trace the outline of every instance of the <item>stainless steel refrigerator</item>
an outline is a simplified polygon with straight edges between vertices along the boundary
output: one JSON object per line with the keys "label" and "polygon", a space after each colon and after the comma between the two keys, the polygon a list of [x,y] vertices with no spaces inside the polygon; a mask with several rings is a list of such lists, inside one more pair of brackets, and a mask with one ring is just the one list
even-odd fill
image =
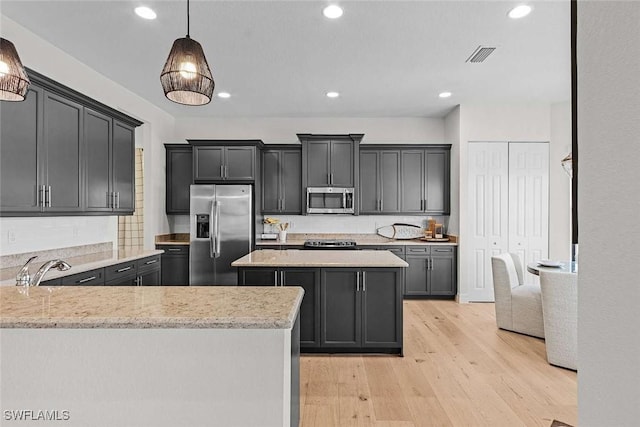
{"label": "stainless steel refrigerator", "polygon": [[231,262],[249,253],[253,246],[253,201],[251,185],[190,185],[190,242],[189,265],[189,285],[237,285],[237,269],[231,266]]}

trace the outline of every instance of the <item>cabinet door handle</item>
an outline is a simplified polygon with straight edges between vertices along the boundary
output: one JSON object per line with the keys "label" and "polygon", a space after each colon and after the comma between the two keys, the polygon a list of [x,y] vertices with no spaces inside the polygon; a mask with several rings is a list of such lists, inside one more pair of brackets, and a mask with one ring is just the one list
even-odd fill
{"label": "cabinet door handle", "polygon": [[228,167],[226,164],[224,167],[225,175],[225,179],[228,178]]}
{"label": "cabinet door handle", "polygon": [[334,182],[333,177],[333,173],[331,173],[330,176],[330,182],[333,186],[334,183],[333,180]]}
{"label": "cabinet door handle", "polygon": [[284,211],[285,209],[285,199],[284,196],[281,200],[282,205],[281,210]]}
{"label": "cabinet door handle", "polygon": [[136,279],[136,284],[137,286],[141,286],[142,284],[142,278],[141,276],[137,276]]}
{"label": "cabinet door handle", "polygon": [[284,271],[280,271],[280,286],[285,286],[284,275]]}
{"label": "cabinet door handle", "polygon": [[366,272],[364,271],[362,271],[362,288],[363,292],[366,292]]}
{"label": "cabinet door handle", "polygon": [[220,167],[220,177],[223,178],[224,176],[224,165],[221,164]]}
{"label": "cabinet door handle", "polygon": [[384,200],[380,199],[380,211],[384,210],[383,209],[383,201]]}
{"label": "cabinet door handle", "polygon": [[114,209],[116,208],[116,203],[115,199],[116,195],[116,192],[111,192],[111,208]]}
{"label": "cabinet door handle", "polygon": [[327,175],[327,182],[330,186],[331,182],[331,175],[329,172]]}
{"label": "cabinet door handle", "polygon": [[357,284],[356,292],[357,291],[358,293],[360,290],[360,272],[356,272]]}
{"label": "cabinet door handle", "polygon": [[278,281],[278,274],[277,270],[274,270],[274,284],[275,286],[279,286]]}
{"label": "cabinet door handle", "polygon": [[132,266],[130,266],[116,270],[116,272],[120,273],[123,272],[127,271],[132,269]]}
{"label": "cabinet door handle", "polygon": [[116,192],[116,208],[119,209],[120,201],[119,192]]}
{"label": "cabinet door handle", "polygon": [[47,200],[47,206],[50,207],[52,206],[52,188],[49,184],[47,192],[48,195]]}
{"label": "cabinet door handle", "polygon": [[43,211],[46,206],[45,191],[45,185],[41,185],[40,187],[39,196],[40,194],[39,201],[38,205],[39,204],[41,208],[41,211]]}
{"label": "cabinet door handle", "polygon": [[153,260],[152,260],[145,262],[145,265],[148,265],[156,263],[159,260],[155,259]]}

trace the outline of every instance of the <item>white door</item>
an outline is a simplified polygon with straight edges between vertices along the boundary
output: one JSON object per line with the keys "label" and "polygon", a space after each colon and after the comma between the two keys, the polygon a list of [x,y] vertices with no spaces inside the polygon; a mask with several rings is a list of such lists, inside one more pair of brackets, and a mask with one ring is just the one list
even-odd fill
{"label": "white door", "polygon": [[471,222],[469,243],[472,247],[472,255],[468,266],[470,282],[469,291],[469,301],[494,301],[491,262],[491,256],[508,251],[508,181],[509,164],[508,143],[504,142],[489,143],[480,142],[468,144],[469,163],[468,184],[470,198],[469,205]]}
{"label": "white door", "polygon": [[518,254],[523,265],[525,283],[533,283],[537,280],[534,275],[526,274],[526,264],[548,258],[549,186],[549,152],[547,143],[509,143],[509,251]]}

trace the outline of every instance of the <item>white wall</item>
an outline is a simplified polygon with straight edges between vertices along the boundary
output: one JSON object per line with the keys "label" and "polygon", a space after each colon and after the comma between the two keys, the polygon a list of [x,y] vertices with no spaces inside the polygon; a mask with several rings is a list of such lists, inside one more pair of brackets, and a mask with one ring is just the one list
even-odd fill
{"label": "white wall", "polygon": [[453,145],[451,149],[450,198],[450,202],[451,214],[449,218],[449,233],[454,234],[459,234],[459,208],[460,204],[459,200],[460,194],[460,139],[461,135],[460,110],[460,106],[456,106],[445,118],[445,142]]}
{"label": "white wall", "polygon": [[[468,143],[473,141],[550,142],[551,164],[553,171],[550,175],[550,187],[567,186],[568,177],[563,174],[559,161],[566,155],[567,139],[566,131],[570,133],[570,113],[566,112],[567,106],[563,104],[553,108],[548,104],[532,103],[510,104],[487,104],[474,103],[460,105],[459,182],[466,183],[468,178]],[[468,301],[467,294],[469,281],[467,264],[471,258],[471,248],[465,244],[464,236],[469,233],[469,225],[471,218],[467,213],[472,211],[467,204],[469,195],[465,185],[460,185],[459,190],[459,229],[460,233],[459,260],[458,266],[459,270],[458,281],[460,301]],[[570,215],[567,210],[570,200],[568,193],[560,196],[558,190],[550,200],[550,212],[555,215],[550,220],[550,228],[564,230],[569,227]],[[561,254],[566,247],[567,259],[570,249],[570,235],[563,232],[563,236],[553,236],[554,254]],[[564,152],[558,159],[553,157],[559,152]],[[450,119],[455,122],[455,118]]]}
{"label": "white wall", "polygon": [[[137,144],[145,149],[145,168],[148,177],[145,181],[145,246],[152,247],[154,234],[168,230],[168,224],[164,210],[164,179],[156,178],[164,175],[164,148],[161,143],[169,141],[173,138],[174,118],[170,115],[85,65],[63,51],[4,16],[0,16],[3,37],[12,41],[16,46],[23,62],[26,66],[116,109],[124,112],[144,122],[143,128],[136,134],[143,137]],[[68,217],[66,218],[36,218],[20,219],[0,218],[0,252],[4,255],[23,252],[26,248],[31,251],[50,249],[53,243],[57,247],[94,243],[98,241],[112,241],[117,246],[117,217],[92,217],[88,222],[91,226],[82,226],[85,217],[79,218]],[[74,228],[78,231],[76,235],[70,236],[68,232]],[[33,239],[29,236],[43,235],[43,239]],[[10,233],[16,238],[10,239]]]}
{"label": "white wall", "polygon": [[551,105],[551,119],[550,144],[549,148],[550,160],[549,180],[550,184],[549,195],[550,200],[549,207],[549,259],[571,260],[571,180],[562,167],[560,161],[571,152],[571,106],[569,101],[562,103]]}
{"label": "white wall", "polygon": [[[600,2],[579,0],[577,5],[578,17],[577,49],[579,181],[579,256],[578,353],[578,400],[579,425],[584,427],[611,426],[637,426],[640,419],[640,332],[638,263],[640,259],[640,224],[639,220],[640,202],[640,87],[637,80],[640,75],[640,2]],[[601,231],[609,227],[610,233]]]}

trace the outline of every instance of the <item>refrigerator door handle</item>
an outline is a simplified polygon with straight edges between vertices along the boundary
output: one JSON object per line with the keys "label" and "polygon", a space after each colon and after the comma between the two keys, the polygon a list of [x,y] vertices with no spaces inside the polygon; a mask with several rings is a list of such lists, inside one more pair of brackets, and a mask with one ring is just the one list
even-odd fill
{"label": "refrigerator door handle", "polygon": [[212,202],[211,205],[209,221],[209,242],[210,258],[215,258],[216,253],[215,252],[215,236],[216,236],[214,227],[215,221],[215,216],[214,208],[215,202]]}
{"label": "refrigerator door handle", "polygon": [[216,209],[215,216],[215,258],[219,258],[221,254],[221,247],[220,224],[220,202],[216,200],[215,205]]}

